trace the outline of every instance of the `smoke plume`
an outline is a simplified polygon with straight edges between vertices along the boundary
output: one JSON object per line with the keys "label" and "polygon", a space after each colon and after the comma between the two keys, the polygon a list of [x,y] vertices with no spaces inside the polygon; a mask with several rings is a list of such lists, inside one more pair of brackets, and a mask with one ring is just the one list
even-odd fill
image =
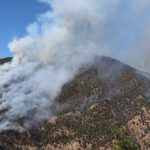
{"label": "smoke plume", "polygon": [[[8,45],[14,56],[12,63],[0,67],[0,110],[2,110],[0,120],[0,129],[14,128],[20,126],[28,128],[52,116],[50,108],[56,97],[61,91],[62,86],[73,78],[79,69],[79,68],[92,62],[95,56],[100,55],[106,55],[115,57],[136,67],[140,66],[145,61],[150,61],[145,59],[149,54],[148,47],[141,46],[141,50],[139,50],[139,45],[143,45],[143,40],[149,28],[150,18],[149,19],[150,11],[150,0],[130,0],[125,1],[121,0],[39,0],[49,6],[49,11],[39,15],[36,21],[27,27],[27,34],[21,38],[16,38],[11,42]],[[146,65],[150,62],[146,62],[142,69],[148,70],[147,69]],[[131,58],[133,55],[135,59]]]}

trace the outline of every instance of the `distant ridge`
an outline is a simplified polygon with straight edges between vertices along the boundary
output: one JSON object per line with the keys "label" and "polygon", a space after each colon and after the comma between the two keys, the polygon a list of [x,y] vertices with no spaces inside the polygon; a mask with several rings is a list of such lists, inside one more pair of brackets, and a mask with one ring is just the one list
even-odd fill
{"label": "distant ridge", "polygon": [[8,57],[0,59],[0,65],[1,65],[8,62],[12,61],[12,57]]}

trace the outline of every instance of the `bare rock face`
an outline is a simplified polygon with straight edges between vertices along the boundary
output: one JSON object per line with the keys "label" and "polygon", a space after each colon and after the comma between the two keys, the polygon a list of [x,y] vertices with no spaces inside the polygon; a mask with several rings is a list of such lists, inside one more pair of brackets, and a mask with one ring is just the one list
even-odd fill
{"label": "bare rock face", "polygon": [[147,93],[150,91],[150,79],[144,76],[137,70],[114,59],[106,57],[99,58],[96,58],[92,65],[81,69],[72,81],[63,86],[60,94],[57,98],[52,108],[54,116],[49,120],[45,121],[39,128],[34,128],[21,133],[12,130],[6,131],[0,134],[0,149],[23,150],[23,149],[32,150],[63,150],[102,150],[148,150],[150,146],[150,135],[149,131],[150,127],[150,98]]}
{"label": "bare rock face", "polygon": [[145,109],[147,108],[143,107],[141,112],[142,113],[136,116],[131,120],[127,123],[127,126],[130,131],[133,135],[135,135],[136,138],[138,143],[140,144],[142,150],[149,150],[150,146],[150,109]]}

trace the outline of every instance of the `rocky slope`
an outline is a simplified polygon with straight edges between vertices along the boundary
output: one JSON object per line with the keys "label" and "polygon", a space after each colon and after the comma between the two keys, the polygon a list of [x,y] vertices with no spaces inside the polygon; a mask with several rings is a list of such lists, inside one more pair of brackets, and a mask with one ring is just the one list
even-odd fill
{"label": "rocky slope", "polygon": [[106,57],[99,58],[96,58],[92,65],[81,69],[74,79],[74,80],[64,85],[60,94],[57,98],[52,108],[54,116],[37,128],[32,129],[21,133],[11,130],[0,133],[0,149],[23,150],[63,150],[78,150],[76,149],[85,150],[125,150],[149,150],[150,146],[150,95],[149,97],[150,89],[150,79],[144,76],[134,69],[114,59]]}

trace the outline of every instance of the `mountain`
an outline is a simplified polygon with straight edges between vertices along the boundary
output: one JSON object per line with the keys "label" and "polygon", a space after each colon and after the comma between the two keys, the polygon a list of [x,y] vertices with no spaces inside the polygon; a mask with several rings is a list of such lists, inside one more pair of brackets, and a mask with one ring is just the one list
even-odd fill
{"label": "mountain", "polygon": [[[112,58],[103,56],[99,58],[95,58],[94,62],[90,66],[82,68],[79,71],[72,81],[63,86],[61,93],[57,98],[51,109],[53,110],[53,116],[50,120],[46,121],[38,127],[21,132],[10,130],[0,133],[0,149],[9,150],[75,150],[127,150],[149,150],[150,144],[150,131],[149,133],[150,125],[150,79],[139,71],[119,61]],[[0,59],[0,63],[3,62],[5,61]],[[10,59],[6,59],[10,62]]]}
{"label": "mountain", "polygon": [[6,57],[8,58],[4,58],[0,59],[0,65],[2,65],[6,63],[11,61],[12,59],[12,57]]}

